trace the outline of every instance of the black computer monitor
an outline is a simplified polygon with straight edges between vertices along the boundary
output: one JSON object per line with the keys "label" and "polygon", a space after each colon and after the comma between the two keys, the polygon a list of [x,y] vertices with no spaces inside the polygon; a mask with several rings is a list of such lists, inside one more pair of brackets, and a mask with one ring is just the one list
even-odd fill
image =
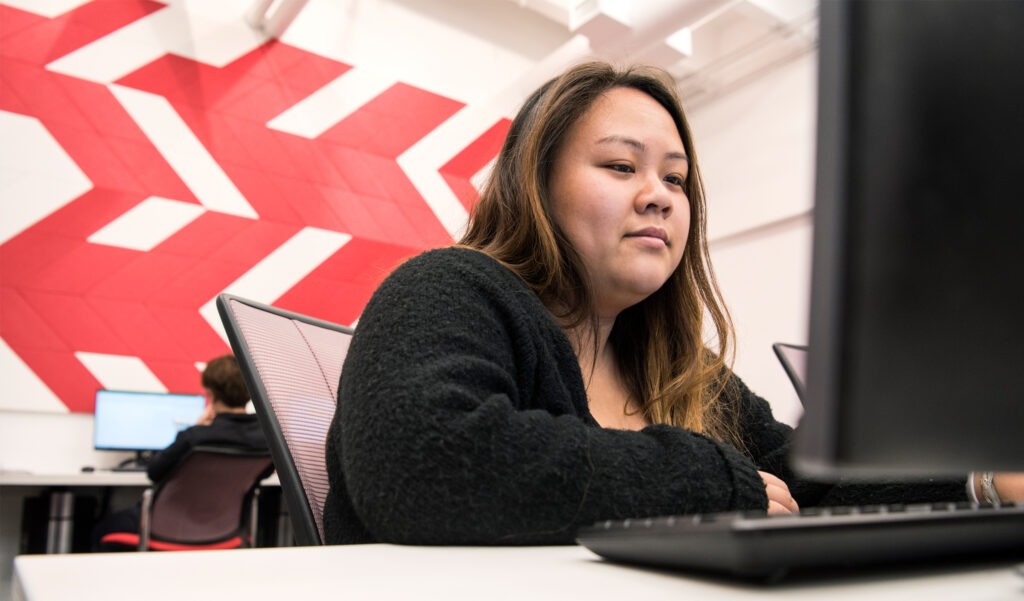
{"label": "black computer monitor", "polygon": [[97,390],[95,401],[94,424],[94,449],[101,450],[135,451],[139,460],[144,459],[147,453],[164,449],[174,440],[178,432],[195,424],[205,408],[206,398],[201,394],[107,390]]}
{"label": "black computer monitor", "polygon": [[971,470],[1024,469],[1024,217],[1024,2],[1017,0],[823,0],[820,9],[818,127],[807,395],[795,446],[794,463],[803,472],[818,476],[961,475]]}

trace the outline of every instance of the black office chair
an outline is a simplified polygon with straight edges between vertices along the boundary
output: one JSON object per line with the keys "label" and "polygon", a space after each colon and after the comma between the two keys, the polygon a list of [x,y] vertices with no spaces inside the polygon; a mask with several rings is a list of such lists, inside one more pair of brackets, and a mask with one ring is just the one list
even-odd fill
{"label": "black office chair", "polygon": [[351,328],[222,293],[217,299],[217,306],[232,348],[240,366],[272,453],[293,527],[296,545],[307,546],[323,544],[323,508],[328,490],[325,456],[326,435],[336,408],[338,387],[343,363],[353,332]]}
{"label": "black office chair", "polygon": [[198,446],[191,450],[164,480],[144,491],[140,511],[140,527],[138,532],[115,532],[106,534],[100,541],[101,550],[169,551],[227,549],[254,546],[258,513],[259,483],[274,471],[270,452],[215,446]]}
{"label": "black office chair", "polygon": [[801,402],[805,401],[808,346],[777,342],[772,345],[773,350],[790,380]]}

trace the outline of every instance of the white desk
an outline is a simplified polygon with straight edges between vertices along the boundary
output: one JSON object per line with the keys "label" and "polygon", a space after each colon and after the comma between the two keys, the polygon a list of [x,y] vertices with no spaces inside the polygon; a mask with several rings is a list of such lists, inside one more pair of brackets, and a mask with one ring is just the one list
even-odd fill
{"label": "white desk", "polygon": [[1011,564],[975,569],[871,575],[835,580],[799,581],[793,584],[755,585],[610,564],[581,547],[428,547],[365,545],[168,553],[47,555],[21,556],[15,560],[14,600],[23,601],[137,600],[160,601],[244,599],[250,601],[293,599],[342,599],[346,600],[441,599],[445,601],[511,599],[532,601],[609,600],[619,601],[702,600],[812,600],[931,601],[944,599],[997,601],[1024,599],[1024,581]]}
{"label": "white desk", "polygon": [[[146,487],[151,484],[144,471],[125,471],[97,470],[92,472],[70,473],[35,473],[19,471],[0,471],[0,486],[76,487],[105,486],[128,487]],[[279,486],[280,483],[276,472],[261,482],[261,486]]]}

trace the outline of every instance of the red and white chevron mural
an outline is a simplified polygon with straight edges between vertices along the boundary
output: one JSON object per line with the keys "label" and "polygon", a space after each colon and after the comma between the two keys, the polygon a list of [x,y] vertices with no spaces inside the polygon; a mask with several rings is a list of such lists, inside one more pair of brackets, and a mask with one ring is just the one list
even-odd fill
{"label": "red and white chevron mural", "polygon": [[0,329],[4,369],[30,373],[70,412],[91,412],[95,389],[131,386],[178,391],[198,390],[198,364],[229,351],[212,301],[224,290],[336,322],[353,323],[382,277],[401,260],[429,248],[452,243],[477,195],[471,178],[494,158],[509,124],[502,116],[461,118],[463,103],[278,41],[268,41],[239,22],[235,28],[206,22],[178,6],[145,0],[95,0],[49,14],[10,2],[0,4]]}

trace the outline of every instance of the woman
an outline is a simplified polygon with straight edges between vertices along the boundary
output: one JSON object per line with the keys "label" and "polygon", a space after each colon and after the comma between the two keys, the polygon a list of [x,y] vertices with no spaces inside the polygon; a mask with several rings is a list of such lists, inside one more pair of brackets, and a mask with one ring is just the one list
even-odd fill
{"label": "woman", "polygon": [[[773,419],[769,404],[749,391],[727,366],[733,335],[710,268],[705,237],[705,206],[694,148],[671,78],[661,71],[637,68],[618,72],[605,63],[586,63],[573,68],[535,92],[516,116],[467,232],[457,247],[426,252],[402,265],[382,284],[365,309],[345,362],[337,412],[326,443],[331,488],[325,509],[325,538],[328,543],[386,542],[416,544],[571,544],[579,527],[604,519],[747,509],[787,512],[804,505],[965,499],[965,481],[859,486],[830,486],[798,480],[785,463],[791,428]],[[708,351],[702,324],[709,315],[717,348]]]}

